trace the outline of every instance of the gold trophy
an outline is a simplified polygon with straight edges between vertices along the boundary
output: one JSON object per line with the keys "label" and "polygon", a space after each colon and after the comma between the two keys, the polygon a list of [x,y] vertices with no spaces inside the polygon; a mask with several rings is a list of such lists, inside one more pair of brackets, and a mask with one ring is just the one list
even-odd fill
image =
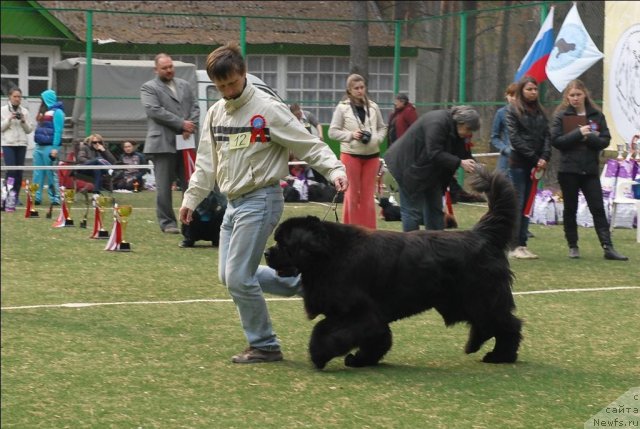
{"label": "gold trophy", "polygon": [[132,210],[132,205],[120,205],[115,207],[116,212],[118,217],[118,221],[120,222],[122,235],[121,236],[121,240],[118,247],[118,251],[130,251],[131,247],[130,243],[126,241],[125,235],[128,222],[128,218],[131,216]]}
{"label": "gold trophy", "polygon": [[67,216],[65,220],[65,227],[70,227],[74,226],[74,222],[71,216],[71,208],[75,201],[75,189],[64,189],[64,199],[67,206]]}
{"label": "gold trophy", "polygon": [[114,203],[114,198],[112,197],[99,195],[95,198],[98,209],[98,220],[100,227],[95,238],[101,239],[105,239],[109,237],[109,233],[104,227],[103,222],[104,216],[104,212],[107,207],[112,207]]}
{"label": "gold trophy", "polygon": [[39,184],[35,183],[30,184],[27,182],[26,190],[28,194],[28,203],[27,210],[28,208],[28,213],[26,217],[39,217],[39,213],[35,207],[35,194],[39,188]]}

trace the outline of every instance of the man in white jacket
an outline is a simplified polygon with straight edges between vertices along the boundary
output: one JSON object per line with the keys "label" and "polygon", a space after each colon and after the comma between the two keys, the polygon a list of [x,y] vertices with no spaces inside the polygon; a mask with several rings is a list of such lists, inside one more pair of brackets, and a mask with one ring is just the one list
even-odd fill
{"label": "man in white jacket", "polygon": [[279,221],[284,208],[284,200],[279,181],[288,174],[289,152],[317,169],[335,185],[337,191],[345,191],[348,185],[344,167],[325,143],[307,131],[283,102],[255,88],[246,78],[246,66],[237,45],[227,44],[212,52],[207,59],[207,72],[223,98],[210,108],[207,114],[199,143],[195,169],[184,197],[180,211],[180,221],[189,225],[196,206],[217,186],[228,197],[228,203],[220,233],[219,256],[219,278],[226,285],[237,307],[249,346],[245,351],[232,357],[234,363],[272,362],[282,360],[283,356],[270,319],[262,291],[289,296],[300,293],[300,277],[281,278],[268,266],[259,266],[268,238]]}
{"label": "man in white jacket", "polygon": [[[0,111],[1,117],[1,126],[2,138],[1,143],[5,165],[10,166],[24,166],[28,140],[27,135],[33,131],[34,125],[29,112],[26,108],[21,105],[22,97],[22,91],[18,88],[14,88],[9,91],[9,100],[7,105],[1,107]],[[7,178],[14,177],[14,184],[13,189],[18,197],[20,194],[23,172],[22,170],[9,170],[7,173]]]}

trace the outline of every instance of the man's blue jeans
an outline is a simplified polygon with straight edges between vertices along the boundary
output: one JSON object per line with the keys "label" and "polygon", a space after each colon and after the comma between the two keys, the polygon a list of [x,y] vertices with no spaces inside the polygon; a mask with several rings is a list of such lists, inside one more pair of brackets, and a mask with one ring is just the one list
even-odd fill
{"label": "man's blue jeans", "polygon": [[[101,189],[102,185],[102,176],[107,173],[107,170],[98,169],[94,170],[87,170],[86,172],[93,175],[94,181],[93,183],[94,187],[94,193],[99,193]],[[95,165],[99,166],[110,165],[112,164],[110,162],[103,158],[97,158],[86,161],[82,165]]]}
{"label": "man's blue jeans", "polygon": [[274,270],[265,266],[259,266],[269,237],[279,221],[284,209],[284,200],[282,190],[278,184],[263,188],[229,201],[221,228],[219,250],[219,274],[221,282],[226,285],[237,307],[245,334],[250,346],[265,350],[280,350],[280,345],[273,329],[263,292],[292,296],[301,291],[300,277],[281,278],[277,276]]}
{"label": "man's blue jeans", "polygon": [[427,230],[444,230],[443,194],[441,188],[437,187],[413,194],[409,194],[404,190],[402,186],[399,186],[400,206],[401,216],[403,231],[407,232],[419,229],[420,224],[424,224]]}

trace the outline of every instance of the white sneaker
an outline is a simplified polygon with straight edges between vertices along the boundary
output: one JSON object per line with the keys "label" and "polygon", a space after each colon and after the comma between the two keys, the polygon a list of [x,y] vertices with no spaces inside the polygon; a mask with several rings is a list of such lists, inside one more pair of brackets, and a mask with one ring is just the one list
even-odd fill
{"label": "white sneaker", "polygon": [[529,251],[525,246],[518,246],[512,253],[512,257],[518,259],[536,259],[539,257],[538,256]]}

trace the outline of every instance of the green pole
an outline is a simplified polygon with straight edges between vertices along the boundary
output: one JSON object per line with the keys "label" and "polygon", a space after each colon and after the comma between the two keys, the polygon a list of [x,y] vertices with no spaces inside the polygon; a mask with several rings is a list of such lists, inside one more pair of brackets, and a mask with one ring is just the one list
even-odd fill
{"label": "green pole", "polygon": [[394,82],[393,86],[394,90],[394,94],[398,94],[400,90],[400,78],[401,40],[401,31],[402,27],[401,25],[401,21],[397,20],[395,24],[395,35],[394,58]]}
{"label": "green pole", "polygon": [[[462,104],[466,101],[466,57],[467,45],[466,41],[467,35],[467,13],[463,11],[460,16],[460,24],[459,67],[460,70],[459,75],[459,103]],[[457,174],[457,180],[462,188],[464,185],[464,170],[459,167]]]}
{"label": "green pole", "polygon": [[[546,1],[541,4],[541,19],[540,23],[543,24],[548,15],[549,11],[549,6]],[[546,93],[546,85],[543,81],[539,86],[539,94],[540,102],[544,104],[545,97]],[[538,189],[540,190],[544,189],[544,179],[541,179],[538,183]]]}
{"label": "green pole", "polygon": [[[540,20],[541,25],[543,24],[548,15],[549,11],[549,6],[546,1],[541,4],[541,22]],[[539,94],[540,102],[544,104],[546,92],[546,85],[544,82],[540,82],[539,85]],[[542,181],[538,182],[542,184]]]}
{"label": "green pole", "polygon": [[244,17],[241,17],[240,27],[240,42],[241,54],[243,58],[246,58],[246,26],[247,22],[246,21],[246,17],[242,16]]}
{"label": "green pole", "polygon": [[466,41],[467,37],[467,13],[463,11],[460,16],[460,43],[459,48],[460,52],[459,57],[459,101],[462,105],[466,100],[466,59],[467,45]]}
{"label": "green pole", "polygon": [[92,37],[93,23],[93,11],[89,10],[87,12],[86,48],[86,71],[85,82],[86,86],[85,93],[85,136],[92,134],[92,43],[93,35]]}

